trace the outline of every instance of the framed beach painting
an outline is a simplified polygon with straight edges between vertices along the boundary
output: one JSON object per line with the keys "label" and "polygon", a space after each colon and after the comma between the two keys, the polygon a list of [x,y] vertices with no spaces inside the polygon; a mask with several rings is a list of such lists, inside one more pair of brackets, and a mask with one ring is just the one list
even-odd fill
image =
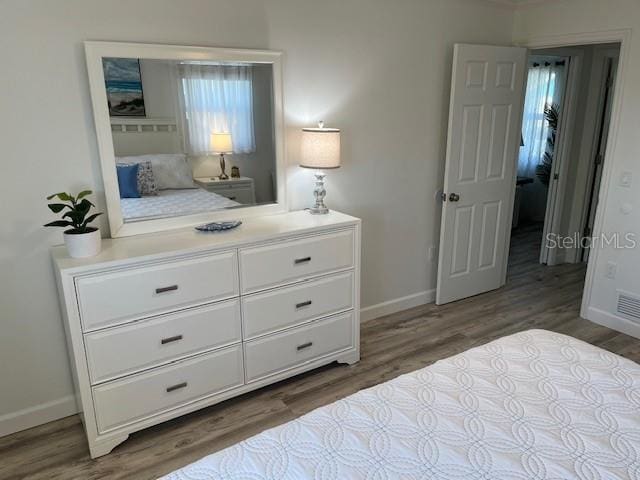
{"label": "framed beach painting", "polygon": [[127,116],[142,117],[146,116],[139,59],[125,58],[103,58],[103,66],[107,97],[110,116]]}

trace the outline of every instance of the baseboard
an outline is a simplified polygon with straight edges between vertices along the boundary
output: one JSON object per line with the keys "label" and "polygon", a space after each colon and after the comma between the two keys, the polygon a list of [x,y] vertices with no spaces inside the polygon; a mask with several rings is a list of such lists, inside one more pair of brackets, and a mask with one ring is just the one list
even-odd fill
{"label": "baseboard", "polygon": [[0,416],[0,437],[24,430],[43,424],[75,414],[78,410],[74,395],[70,395],[57,400],[38,405]]}
{"label": "baseboard", "polygon": [[435,300],[435,289],[420,292],[403,297],[394,299],[370,306],[361,309],[361,322],[365,322],[382,316],[388,315],[424,304],[433,303]]}
{"label": "baseboard", "polygon": [[588,307],[582,316],[593,322],[640,339],[640,324],[634,322],[624,318],[593,307]]}

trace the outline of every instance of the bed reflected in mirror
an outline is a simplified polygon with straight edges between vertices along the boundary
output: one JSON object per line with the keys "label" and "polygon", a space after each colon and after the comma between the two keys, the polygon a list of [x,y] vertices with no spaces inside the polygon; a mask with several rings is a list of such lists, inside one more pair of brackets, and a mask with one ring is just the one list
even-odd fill
{"label": "bed reflected in mirror", "polygon": [[102,57],[102,64],[112,140],[122,222],[128,223],[197,214],[212,211],[274,203],[277,198],[276,171],[276,148],[274,138],[273,64],[265,63]]}

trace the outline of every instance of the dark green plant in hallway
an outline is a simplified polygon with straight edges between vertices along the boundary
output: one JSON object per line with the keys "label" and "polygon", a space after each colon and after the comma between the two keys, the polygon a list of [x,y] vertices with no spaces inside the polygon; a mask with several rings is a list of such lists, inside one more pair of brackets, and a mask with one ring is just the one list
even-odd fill
{"label": "dark green plant in hallway", "polygon": [[555,150],[555,146],[559,117],[559,105],[555,104],[546,104],[544,112],[544,117],[549,126],[549,134],[544,155],[541,163],[536,166],[536,175],[545,186],[549,185],[551,177]]}

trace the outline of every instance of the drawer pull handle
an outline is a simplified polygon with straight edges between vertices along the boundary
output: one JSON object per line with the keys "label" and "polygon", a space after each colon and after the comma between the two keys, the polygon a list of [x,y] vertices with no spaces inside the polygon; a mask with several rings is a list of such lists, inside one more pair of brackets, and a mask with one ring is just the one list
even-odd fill
{"label": "drawer pull handle", "polygon": [[297,259],[294,260],[294,264],[297,264],[295,265],[306,263],[311,261],[311,256]]}
{"label": "drawer pull handle", "polygon": [[183,335],[178,335],[171,337],[162,339],[161,342],[162,346],[163,345],[181,340],[183,339]]}
{"label": "drawer pull handle", "polygon": [[178,290],[178,285],[172,285],[166,287],[156,288],[155,291],[156,294],[160,294]]}
{"label": "drawer pull handle", "polygon": [[166,388],[166,392],[168,393],[187,387],[187,382],[182,382],[182,383],[171,386]]}
{"label": "drawer pull handle", "polygon": [[313,342],[308,342],[298,346],[297,349],[299,351],[303,350],[312,346],[313,344]]}
{"label": "drawer pull handle", "polygon": [[304,307],[309,306],[312,304],[312,301],[310,300],[296,304],[296,309],[299,309]]}

